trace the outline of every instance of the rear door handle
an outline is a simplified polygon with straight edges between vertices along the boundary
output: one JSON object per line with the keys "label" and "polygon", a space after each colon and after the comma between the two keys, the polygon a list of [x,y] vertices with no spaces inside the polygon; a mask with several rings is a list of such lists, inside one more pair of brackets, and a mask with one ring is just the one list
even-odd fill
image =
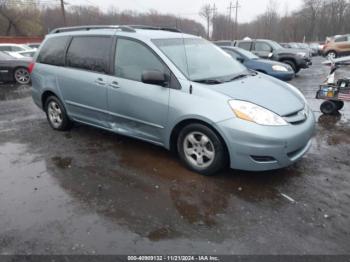
{"label": "rear door handle", "polygon": [[119,83],[116,81],[112,81],[110,84],[111,87],[116,89],[119,88],[120,88]]}
{"label": "rear door handle", "polygon": [[95,83],[99,85],[104,86],[106,85],[106,82],[101,78],[99,78],[95,80]]}

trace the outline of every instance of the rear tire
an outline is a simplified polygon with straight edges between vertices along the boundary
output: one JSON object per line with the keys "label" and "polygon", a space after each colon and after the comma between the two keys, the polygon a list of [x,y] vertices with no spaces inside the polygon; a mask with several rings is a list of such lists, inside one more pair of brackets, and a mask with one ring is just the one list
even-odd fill
{"label": "rear tire", "polygon": [[48,121],[51,127],[55,130],[61,131],[65,131],[70,129],[72,125],[72,123],[69,119],[65,109],[61,101],[55,96],[51,96],[46,99],[45,104],[45,110],[47,118]]}
{"label": "rear tire", "polygon": [[224,143],[219,135],[210,128],[202,124],[196,123],[184,127],[180,132],[177,141],[177,148],[181,161],[191,170],[200,174],[209,176],[210,175],[214,175],[225,167],[227,163],[227,151]]}
{"label": "rear tire", "polygon": [[21,85],[25,85],[29,84],[31,79],[30,74],[27,68],[21,67],[16,69],[15,69],[13,77],[14,77],[15,82]]}
{"label": "rear tire", "polygon": [[333,101],[329,101],[331,100],[327,101],[326,101],[321,104],[320,109],[323,114],[328,115],[332,115],[339,111],[338,110],[337,104]]}

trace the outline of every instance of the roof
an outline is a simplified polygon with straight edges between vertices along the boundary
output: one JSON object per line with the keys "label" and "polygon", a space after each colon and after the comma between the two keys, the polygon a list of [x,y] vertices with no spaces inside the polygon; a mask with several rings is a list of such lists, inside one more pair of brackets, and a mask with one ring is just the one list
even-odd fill
{"label": "roof", "polygon": [[85,26],[73,27],[59,28],[52,31],[48,36],[51,37],[66,35],[111,35],[115,35],[127,36],[137,38],[159,39],[178,38],[193,38],[198,36],[186,34],[180,32],[176,29],[170,28],[155,27],[141,26],[112,26]]}

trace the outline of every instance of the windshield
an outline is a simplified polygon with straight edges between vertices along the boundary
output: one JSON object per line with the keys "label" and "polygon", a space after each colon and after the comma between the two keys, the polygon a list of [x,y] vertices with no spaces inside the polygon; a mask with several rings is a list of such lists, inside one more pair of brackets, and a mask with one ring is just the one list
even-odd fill
{"label": "windshield", "polygon": [[0,51],[0,60],[8,60],[13,58],[9,55],[5,53]]}
{"label": "windshield", "polygon": [[270,41],[271,46],[272,44],[273,49],[277,50],[278,49],[283,49],[283,47],[278,43],[274,41]]}
{"label": "windshield", "polygon": [[231,56],[215,45],[201,38],[180,38],[178,39],[158,39],[152,40],[157,47],[172,61],[175,65],[189,80],[194,81],[209,79],[213,79],[218,80],[224,78],[228,78],[233,77],[247,71],[245,67],[238,62],[231,58]]}

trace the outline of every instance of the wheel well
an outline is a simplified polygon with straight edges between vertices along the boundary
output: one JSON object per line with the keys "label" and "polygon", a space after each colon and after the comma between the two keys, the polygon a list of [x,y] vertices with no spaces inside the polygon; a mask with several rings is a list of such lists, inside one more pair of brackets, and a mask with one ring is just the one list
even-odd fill
{"label": "wheel well", "polygon": [[288,62],[293,62],[295,66],[297,66],[296,63],[296,61],[292,58],[283,58],[285,59],[281,59],[280,62],[285,62],[290,61]]}
{"label": "wheel well", "polygon": [[13,76],[14,74],[17,69],[21,69],[22,68],[28,70],[28,68],[24,66],[18,66],[14,68],[12,72],[13,72]]}
{"label": "wheel well", "polygon": [[330,50],[326,52],[327,55],[332,52],[335,52],[333,53],[337,54],[337,51],[334,50]]}
{"label": "wheel well", "polygon": [[180,133],[183,128],[188,125],[198,123],[196,124],[201,124],[209,128],[214,132],[216,133],[216,134],[222,142],[224,146],[227,153],[228,155],[229,153],[228,148],[225,142],[225,141],[219,132],[212,126],[206,122],[201,120],[195,119],[187,119],[180,122],[173,128],[170,138],[170,151],[175,153],[176,151],[177,153],[177,140]]}
{"label": "wheel well", "polygon": [[54,92],[49,91],[45,91],[42,95],[41,100],[43,109],[45,107],[45,103],[48,97],[52,96],[56,96],[57,98],[56,94],[52,93]]}

